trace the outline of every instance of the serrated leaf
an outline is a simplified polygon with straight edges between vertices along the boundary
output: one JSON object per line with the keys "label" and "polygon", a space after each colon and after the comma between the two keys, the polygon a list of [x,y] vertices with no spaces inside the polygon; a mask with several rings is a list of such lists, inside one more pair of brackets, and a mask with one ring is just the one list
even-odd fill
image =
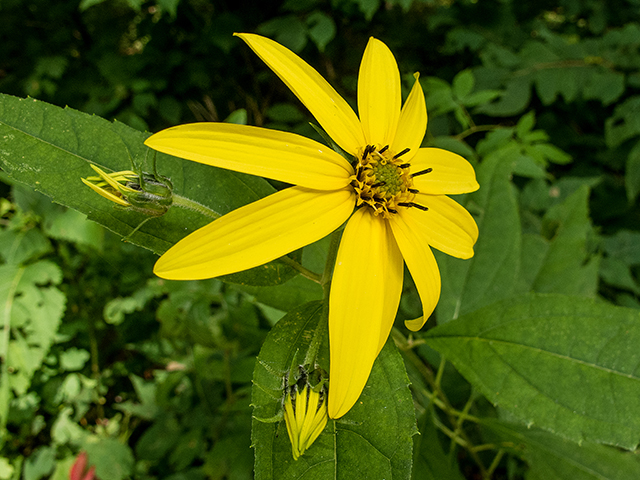
{"label": "serrated leaf", "polygon": [[577,294],[589,296],[595,296],[597,289],[599,257],[591,256],[587,250],[587,241],[592,229],[588,209],[588,203],[590,190],[588,186],[583,185],[562,202],[550,208],[543,218],[543,235],[550,240],[541,264],[536,270],[537,274],[531,288],[538,292]]}
{"label": "serrated leaf", "polygon": [[513,290],[519,273],[520,243],[520,221],[517,202],[510,180],[514,157],[518,151],[519,146],[512,141],[512,145],[501,149],[485,158],[478,167],[477,176],[480,187],[479,191],[468,196],[466,206],[471,211],[480,213],[475,217],[479,228],[479,238],[474,248],[475,254],[471,260],[461,260],[439,254],[437,256],[442,278],[442,294],[436,310],[439,323],[446,322],[472,310],[509,296]]}
{"label": "serrated leaf", "polygon": [[425,337],[426,342],[452,362],[464,377],[491,401],[528,425],[534,425],[576,442],[586,441],[606,443],[633,450],[640,439],[640,373],[640,349],[640,311],[611,306],[582,297],[558,295],[530,294],[505,300],[429,330]]}
{"label": "serrated leaf", "polygon": [[627,480],[640,478],[640,458],[635,454],[618,450],[614,448],[589,442],[575,443],[539,429],[533,428],[496,421],[486,420],[481,424],[493,431],[504,441],[514,443],[519,446],[523,456],[529,465],[527,480]]}
{"label": "serrated leaf", "polygon": [[[388,341],[375,363],[367,385],[355,406],[339,421],[329,420],[324,431],[310,448],[297,461],[293,460],[290,442],[284,424],[264,423],[256,419],[274,417],[282,409],[283,378],[291,366],[302,363],[310,340],[322,315],[322,302],[313,302],[295,309],[277,323],[265,340],[256,364],[253,381],[252,400],[254,407],[254,419],[252,425],[252,440],[255,450],[255,480],[295,478],[301,480],[340,478],[355,480],[373,478],[409,479],[411,475],[412,451],[412,436],[416,431],[413,404],[408,387],[408,380],[401,357],[392,341]],[[328,349],[325,335],[318,359],[319,365],[326,370],[328,366]]]}
{"label": "serrated leaf", "polygon": [[[123,236],[127,236],[148,217],[144,214],[114,208],[113,203],[97,194],[81,183],[80,178],[95,174],[89,165],[94,164],[108,171],[131,170],[130,154],[137,162],[143,162],[149,149],[142,144],[149,135],[118,123],[114,123],[67,108],[63,109],[32,99],[22,99],[0,94],[0,163],[5,171],[15,179],[29,185],[60,203],[86,214],[92,220]],[[172,180],[175,193],[206,206],[219,214],[223,214],[274,192],[273,188],[263,179],[158,154],[158,171]],[[147,221],[128,241],[161,254],[187,234],[210,222],[211,218],[201,213],[172,206],[165,215]],[[297,274],[293,268],[276,262],[229,277],[229,281],[247,284],[278,284]],[[150,165],[145,165],[145,170],[150,170]]]}

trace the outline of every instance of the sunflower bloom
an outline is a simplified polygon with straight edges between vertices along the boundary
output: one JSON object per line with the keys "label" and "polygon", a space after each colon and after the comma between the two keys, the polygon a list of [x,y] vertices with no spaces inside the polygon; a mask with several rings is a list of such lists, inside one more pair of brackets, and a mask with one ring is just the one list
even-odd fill
{"label": "sunflower bloom", "polygon": [[401,109],[401,82],[397,64],[387,45],[371,37],[368,43],[359,70],[357,100],[360,118],[320,74],[288,49],[269,39],[253,34],[238,34],[304,104],[335,143],[354,158],[352,163],[322,144],[294,134],[247,126],[218,123],[200,123],[169,128],[150,137],[145,143],[153,149],[193,161],[282,181],[295,185],[231,212],[188,236],[161,256],[153,272],[166,279],[197,279],[210,278],[258,266],[318,240],[332,232],[347,221],[336,260],[329,301],[330,378],[328,416],[339,419],[355,404],[365,385],[374,361],[390,334],[401,296],[404,261],[412,275],[422,302],[423,317],[405,323],[413,331],[420,329],[435,307],[440,295],[440,274],[430,246],[458,258],[471,258],[479,230],[469,212],[447,196],[475,191],[478,187],[472,166],[460,156],[438,148],[420,148],[428,124],[424,96],[416,74],[412,90]]}

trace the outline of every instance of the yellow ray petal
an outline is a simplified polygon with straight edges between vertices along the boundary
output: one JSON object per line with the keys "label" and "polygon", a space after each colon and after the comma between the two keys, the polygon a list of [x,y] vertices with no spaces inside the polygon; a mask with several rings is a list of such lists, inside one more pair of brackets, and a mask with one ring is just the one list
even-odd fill
{"label": "yellow ray petal", "polygon": [[355,155],[364,144],[364,137],[360,123],[354,111],[348,104],[319,73],[287,48],[267,38],[252,34],[236,34],[249,45],[249,46],[282,80],[310,111],[323,128],[336,143],[347,152]]}
{"label": "yellow ray petal", "polygon": [[383,42],[371,37],[365,50],[360,67],[358,78],[358,109],[367,144],[391,145],[397,130],[400,115],[401,93],[400,75],[396,61],[390,50]]}
{"label": "yellow ray petal", "polygon": [[417,152],[425,135],[427,126],[427,112],[424,94],[419,81],[419,73],[414,74],[415,81],[412,89],[402,109],[399,120],[397,130],[391,148],[393,152],[400,152],[406,148],[410,149],[408,153],[403,156],[403,161],[409,161]]}
{"label": "yellow ray petal", "polygon": [[167,154],[218,167],[269,178],[305,187],[324,190],[340,189],[349,183],[349,176],[354,172],[348,162],[340,155],[324,145],[302,136],[291,133],[265,129],[257,127],[213,122],[202,122],[173,127],[159,132],[148,138],[144,143],[149,147]]}
{"label": "yellow ray petal", "polygon": [[374,361],[389,335],[399,303],[403,277],[403,263],[401,255],[387,222],[371,214],[369,209],[361,208],[355,212],[345,228],[337,257],[331,288],[329,308],[330,369],[330,382],[328,398],[328,413],[331,418],[340,418],[354,405],[366,384]]}
{"label": "yellow ray petal", "polygon": [[423,193],[438,195],[442,194],[451,195],[472,192],[479,188],[475,175],[475,171],[469,162],[459,155],[439,148],[420,148],[416,154],[411,160],[411,172],[415,173],[431,168],[432,172],[414,177],[414,186]]}
{"label": "yellow ray petal", "polygon": [[428,208],[428,212],[415,208],[406,208],[401,210],[401,215],[414,234],[433,247],[454,257],[467,259],[473,256],[473,247],[478,236],[478,228],[473,218],[467,211],[455,201],[444,195],[427,195],[419,193],[415,198],[414,202]]}
{"label": "yellow ray petal", "polygon": [[92,189],[97,193],[105,198],[122,206],[128,207],[132,205],[125,200],[98,186],[90,182],[83,178],[81,178],[81,181]]}
{"label": "yellow ray petal", "polygon": [[322,238],[340,226],[353,211],[356,195],[347,189],[328,192],[321,192],[298,187],[291,187],[233,211],[191,234],[172,247],[159,259],[154,268],[154,273],[162,278],[182,280],[211,278],[259,266]]}
{"label": "yellow ray petal", "polygon": [[389,221],[396,241],[417,288],[423,306],[423,317],[404,323],[410,330],[417,331],[422,327],[435,308],[441,292],[441,280],[437,263],[433,254],[427,243],[419,234],[419,227],[414,229],[412,223],[413,217],[406,214],[409,209],[402,209],[398,215],[394,215]]}

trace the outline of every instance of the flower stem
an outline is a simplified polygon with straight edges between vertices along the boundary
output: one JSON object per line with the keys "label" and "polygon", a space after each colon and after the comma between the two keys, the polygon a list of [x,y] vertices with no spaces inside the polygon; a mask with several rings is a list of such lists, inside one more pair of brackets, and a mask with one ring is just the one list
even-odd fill
{"label": "flower stem", "polygon": [[209,218],[216,219],[220,218],[223,215],[199,203],[185,197],[173,193],[172,197],[173,201],[173,205],[195,211],[209,217]]}
{"label": "flower stem", "polygon": [[299,272],[302,276],[314,282],[322,285],[322,276],[317,273],[310,270],[305,267],[296,261],[287,256],[280,257],[278,260],[293,268]]}
{"label": "flower stem", "polygon": [[321,282],[324,292],[324,297],[328,298],[330,289],[330,285],[340,242],[341,233],[338,229],[331,234],[331,241],[327,255],[324,271],[321,278]]}

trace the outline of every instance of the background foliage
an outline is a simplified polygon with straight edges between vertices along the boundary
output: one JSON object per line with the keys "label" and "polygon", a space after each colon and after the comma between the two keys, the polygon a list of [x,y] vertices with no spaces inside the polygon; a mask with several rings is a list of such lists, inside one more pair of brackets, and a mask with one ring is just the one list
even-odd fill
{"label": "background foliage", "polygon": [[[0,92],[65,106],[149,131],[192,121],[230,120],[315,136],[309,116],[278,79],[231,33],[239,31],[264,33],[296,51],[353,103],[358,65],[369,35],[384,40],[395,54],[408,88],[414,71],[420,71],[429,111],[429,131],[424,143],[456,151],[476,164],[481,191],[460,200],[476,216],[481,232],[474,259],[466,262],[438,256],[443,278],[442,300],[425,331],[410,336],[400,321],[420,315],[418,298],[408,275],[394,338],[406,361],[421,435],[414,437],[413,478],[586,479],[639,479],[638,457],[630,454],[638,445],[638,311],[640,299],[640,1],[393,0],[267,1],[248,3],[199,0],[85,0],[79,1],[1,0]],[[299,276],[282,285],[248,286],[246,281],[167,282],[151,276],[155,254],[119,240],[117,236],[2,174],[0,242],[1,371],[0,396],[0,479],[64,479],[79,450],[86,450],[101,479],[252,479],[251,383],[256,357],[269,330],[288,311],[322,295]],[[321,271],[323,243],[304,249],[306,266]],[[6,172],[15,173],[0,138],[0,160]],[[85,188],[67,177],[59,184],[70,191]],[[255,184],[260,196],[280,185]],[[526,370],[531,364],[544,367],[542,372]]]}

